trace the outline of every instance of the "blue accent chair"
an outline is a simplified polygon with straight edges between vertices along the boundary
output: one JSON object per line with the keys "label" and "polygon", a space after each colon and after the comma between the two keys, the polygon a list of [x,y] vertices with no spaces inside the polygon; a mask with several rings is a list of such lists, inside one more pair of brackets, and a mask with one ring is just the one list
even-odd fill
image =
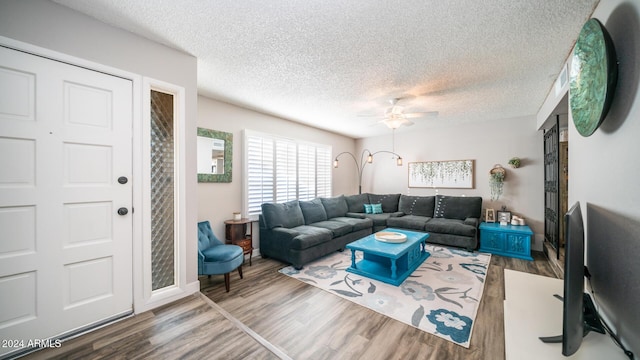
{"label": "blue accent chair", "polygon": [[243,250],[240,246],[227,244],[222,243],[215,235],[211,229],[209,221],[203,221],[198,223],[198,275],[208,275],[209,279],[213,275],[224,274],[226,292],[230,291],[230,272],[237,268],[241,279],[243,278],[242,269],[242,264],[244,260]]}

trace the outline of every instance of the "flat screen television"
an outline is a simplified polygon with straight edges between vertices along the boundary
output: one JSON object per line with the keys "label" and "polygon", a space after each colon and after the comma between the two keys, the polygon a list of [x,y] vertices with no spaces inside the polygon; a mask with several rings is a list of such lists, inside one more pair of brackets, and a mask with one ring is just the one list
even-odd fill
{"label": "flat screen television", "polygon": [[566,356],[572,355],[579,349],[583,338],[588,332],[593,331],[605,334],[605,330],[595,308],[590,296],[586,293],[584,284],[585,276],[588,276],[588,271],[584,263],[584,252],[585,248],[584,227],[580,203],[576,202],[565,215],[565,252],[564,275],[563,314],[563,321],[562,336],[540,337],[543,342],[562,343],[562,354]]}

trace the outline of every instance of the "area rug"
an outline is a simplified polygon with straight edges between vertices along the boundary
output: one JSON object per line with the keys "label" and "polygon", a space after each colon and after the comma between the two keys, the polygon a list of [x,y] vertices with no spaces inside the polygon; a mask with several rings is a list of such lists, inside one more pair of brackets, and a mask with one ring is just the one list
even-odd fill
{"label": "area rug", "polygon": [[[278,270],[283,274],[312,285],[382,314],[467,348],[469,347],[474,321],[483,292],[485,279],[491,256],[490,254],[460,250],[427,244],[427,250],[432,255],[399,286],[395,286],[345,271],[351,265],[351,251],[337,252],[308,264],[300,271],[291,266]],[[356,252],[356,257],[362,257],[361,252]]]}

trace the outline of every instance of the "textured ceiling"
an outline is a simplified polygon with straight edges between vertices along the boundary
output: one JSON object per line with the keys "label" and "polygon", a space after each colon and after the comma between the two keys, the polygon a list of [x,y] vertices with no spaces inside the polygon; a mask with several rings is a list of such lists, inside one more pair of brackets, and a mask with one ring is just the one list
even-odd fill
{"label": "textured ceiling", "polygon": [[416,125],[398,129],[404,131],[453,124],[511,118],[536,114],[552,86],[584,23],[590,16],[598,0],[475,0],[453,1],[430,0],[389,1],[379,0],[357,1],[314,0],[248,1],[226,0],[53,0],[58,3],[94,17],[104,22],[188,53],[198,57],[198,87],[201,95],[357,138],[385,134],[391,131],[382,124],[371,126],[379,119],[360,115],[382,115],[391,98],[407,97],[399,102],[409,111],[439,111],[438,116],[413,119]]}

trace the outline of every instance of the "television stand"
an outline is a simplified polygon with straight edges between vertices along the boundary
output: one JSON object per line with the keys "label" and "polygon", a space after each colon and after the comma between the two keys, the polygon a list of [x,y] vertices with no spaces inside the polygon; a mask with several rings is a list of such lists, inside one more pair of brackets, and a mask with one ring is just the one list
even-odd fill
{"label": "television stand", "polygon": [[[585,337],[589,332],[594,331],[602,334],[606,334],[605,330],[602,324],[594,304],[591,298],[587,293],[583,293],[583,337]],[[562,343],[563,339],[563,335],[558,335],[556,336],[538,337],[542,342],[549,343]],[[556,294],[552,295],[562,301],[562,297]]]}
{"label": "television stand", "polygon": [[[505,286],[504,317],[505,347],[506,360],[568,359],[562,355],[562,345],[558,343],[543,343],[537,338],[542,334],[557,334],[562,333],[562,303],[552,296],[563,292],[563,280],[509,270],[504,270]],[[596,334],[592,331],[585,336],[579,350],[569,358],[580,360],[599,360],[603,359],[612,360],[629,360],[622,350],[616,346],[610,337]]]}

